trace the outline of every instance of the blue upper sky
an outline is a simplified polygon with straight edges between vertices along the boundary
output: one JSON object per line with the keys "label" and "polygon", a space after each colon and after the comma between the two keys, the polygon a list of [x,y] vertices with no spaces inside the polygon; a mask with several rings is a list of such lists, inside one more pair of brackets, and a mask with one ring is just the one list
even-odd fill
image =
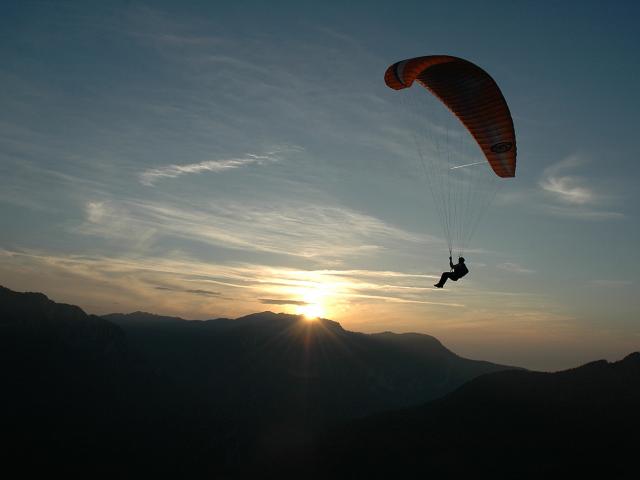
{"label": "blue upper sky", "polygon": [[[75,2],[15,1],[0,6],[0,284],[19,290],[37,290],[95,313],[140,310],[198,318],[240,315],[265,309],[325,315],[356,331],[417,331],[434,334],[459,354],[538,368],[562,368],[601,356],[614,359],[640,347],[638,282],[634,271],[640,259],[637,126],[640,36],[638,2],[410,2],[377,4],[373,2]],[[469,59],[491,73],[511,106],[518,142],[518,173],[500,190],[468,252],[469,278],[442,291],[431,289],[434,279],[447,265],[447,249],[396,94],[381,80],[387,65],[404,58],[446,53]]]}

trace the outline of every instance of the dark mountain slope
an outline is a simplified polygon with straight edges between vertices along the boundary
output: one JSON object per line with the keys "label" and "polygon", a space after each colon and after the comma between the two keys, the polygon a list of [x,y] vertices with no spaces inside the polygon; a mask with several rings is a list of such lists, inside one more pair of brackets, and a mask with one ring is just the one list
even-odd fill
{"label": "dark mountain slope", "polygon": [[85,477],[98,466],[106,473],[136,472],[141,475],[199,473],[215,477],[241,474],[256,465],[292,462],[288,455],[300,448],[308,455],[318,429],[370,412],[396,406],[416,404],[445,393],[478,374],[507,367],[461,359],[428,335],[390,333],[369,335],[345,331],[338,323],[327,320],[309,322],[299,317],[265,312],[233,320],[188,321],[139,313],[101,317],[86,314],[77,307],[55,303],[43,295],[0,289],[0,368],[2,388],[0,399],[0,429],[4,448],[0,453],[4,465],[18,465],[25,474],[53,470]]}
{"label": "dark mountain slope", "polygon": [[618,362],[597,361],[575,369],[554,373],[508,371],[489,374],[476,378],[449,395],[420,407],[377,415],[353,422],[325,437],[322,452],[315,458],[318,471],[360,476],[385,474],[403,478],[413,471],[448,477],[465,475],[518,478],[544,476],[562,476],[573,478],[582,475],[599,475],[605,478],[633,478],[637,471],[637,437],[640,426],[640,353],[635,353]]}
{"label": "dark mountain slope", "polygon": [[[91,396],[102,395],[113,391],[113,383],[116,377],[125,372],[128,359],[125,335],[121,328],[99,317],[87,315],[77,306],[56,303],[39,293],[19,293],[0,287],[0,365],[5,391],[2,402],[11,402],[14,394],[20,394],[20,400],[16,399],[16,408],[34,408],[42,404],[58,403],[62,405],[70,405],[69,398],[88,400]],[[40,395],[44,389],[47,395]]]}
{"label": "dark mountain slope", "polygon": [[[105,470],[118,465],[129,464],[147,448],[152,448],[158,420],[175,410],[175,404],[164,385],[139,359],[128,347],[124,330],[99,316],[88,315],[76,306],[55,303],[41,293],[19,293],[0,287],[0,378],[2,388],[0,398],[0,440],[3,446],[0,456],[3,465],[13,465],[25,474],[51,470],[85,475],[89,466],[103,465]],[[132,445],[143,446],[133,455]]]}
{"label": "dark mountain slope", "polygon": [[475,376],[509,367],[463,359],[447,349],[436,339],[428,335],[387,333],[370,335],[346,331],[338,323],[324,319],[310,322],[299,316],[264,312],[250,315],[234,320],[183,321],[138,312],[134,314],[104,316],[125,330],[132,346],[142,353],[153,368],[170,378],[192,398],[226,409],[256,411],[262,416],[324,420],[353,417],[379,410],[415,404],[446,394]]}

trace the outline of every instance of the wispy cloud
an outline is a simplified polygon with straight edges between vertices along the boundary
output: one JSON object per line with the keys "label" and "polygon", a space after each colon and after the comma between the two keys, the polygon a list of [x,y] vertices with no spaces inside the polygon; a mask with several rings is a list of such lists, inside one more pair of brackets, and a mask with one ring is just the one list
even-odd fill
{"label": "wispy cloud", "polygon": [[198,289],[184,289],[173,287],[162,286],[158,286],[154,288],[157,290],[169,291],[183,293],[189,293],[189,294],[205,296],[210,297],[219,297],[221,296],[220,292]]}
{"label": "wispy cloud", "polygon": [[197,163],[182,165],[170,165],[158,168],[150,169],[140,174],[140,181],[143,185],[152,186],[161,179],[166,178],[174,178],[188,174],[196,174],[208,172],[223,172],[228,170],[235,169],[254,164],[261,165],[279,160],[273,155],[262,155],[248,154],[244,157],[218,160],[210,160]]}
{"label": "wispy cloud", "polygon": [[260,203],[224,201],[187,208],[182,208],[163,203],[146,201],[110,202],[92,201],[85,204],[86,221],[74,229],[78,233],[99,236],[144,246],[149,241],[166,237],[182,238],[211,244],[226,248],[269,253],[307,258],[331,258],[338,260],[354,255],[363,256],[390,247],[396,248],[404,244],[422,245],[437,242],[435,238],[410,232],[386,223],[377,218],[336,205],[321,205],[300,200],[294,201],[272,199],[266,200]]}
{"label": "wispy cloud", "polygon": [[[44,252],[0,250],[0,282],[18,278],[30,271],[45,271],[33,288],[61,295],[65,301],[74,301],[82,305],[92,304],[97,311],[108,312],[115,298],[132,310],[143,309],[193,318],[203,318],[212,314],[239,315],[256,310],[262,304],[279,305],[283,307],[306,305],[309,296],[327,298],[330,306],[340,310],[340,306],[393,304],[456,307],[463,307],[460,302],[435,293],[430,286],[432,281],[427,275],[399,272],[367,270],[339,271],[295,269],[254,264],[233,264],[205,263],[178,256],[158,257],[121,256],[115,257],[48,254]],[[193,303],[192,295],[201,297],[201,303]],[[175,292],[177,295],[167,295],[160,292]]]}
{"label": "wispy cloud", "polygon": [[545,169],[540,184],[543,190],[550,193],[556,199],[571,204],[583,205],[593,203],[597,200],[597,196],[593,190],[587,186],[585,178],[574,174],[568,174],[567,170],[573,170],[582,166],[586,162],[580,156],[573,155]]}
{"label": "wispy cloud", "polygon": [[582,205],[594,202],[595,195],[593,191],[585,187],[580,185],[581,179],[571,176],[563,176],[557,177],[549,176],[542,181],[541,185],[543,189],[555,195],[561,200],[569,203]]}
{"label": "wispy cloud", "polygon": [[610,220],[621,219],[625,217],[623,213],[615,211],[605,210],[600,210],[585,208],[576,208],[554,205],[546,205],[545,208],[547,212],[560,217],[571,217],[577,219],[598,221],[601,220]]}
{"label": "wispy cloud", "polygon": [[303,306],[310,305],[309,302],[287,299],[260,299],[260,303],[264,304],[273,305],[288,305]]}
{"label": "wispy cloud", "polygon": [[550,202],[545,205],[547,211],[557,216],[568,216],[590,220],[600,220],[620,218],[625,216],[619,212],[603,209],[607,204],[611,203],[612,197],[601,192],[591,185],[592,181],[585,176],[576,174],[575,171],[586,166],[587,161],[584,157],[577,155],[572,155],[544,170],[539,185],[545,193]]}
{"label": "wispy cloud", "polygon": [[216,296],[214,297],[220,296],[220,293],[206,290],[196,289],[186,289],[188,290],[183,290],[187,293],[189,293],[197,295],[212,296]]}

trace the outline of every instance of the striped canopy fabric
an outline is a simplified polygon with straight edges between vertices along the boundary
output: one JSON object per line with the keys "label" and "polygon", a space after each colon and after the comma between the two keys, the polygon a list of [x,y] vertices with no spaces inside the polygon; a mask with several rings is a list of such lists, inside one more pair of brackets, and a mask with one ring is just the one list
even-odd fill
{"label": "striped canopy fabric", "polygon": [[507,104],[498,86],[491,76],[478,66],[466,60],[451,56],[438,55],[412,58],[395,63],[388,68],[385,74],[385,83],[391,88],[397,90],[411,87],[415,80],[443,102],[462,123],[477,142],[496,175],[505,178],[514,177],[516,168],[516,142],[513,121]]}

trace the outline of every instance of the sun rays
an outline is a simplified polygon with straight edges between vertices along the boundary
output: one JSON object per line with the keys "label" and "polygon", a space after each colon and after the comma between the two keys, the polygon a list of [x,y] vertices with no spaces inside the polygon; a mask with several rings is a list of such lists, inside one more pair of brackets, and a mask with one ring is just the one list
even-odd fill
{"label": "sun rays", "polygon": [[301,304],[296,306],[296,314],[303,315],[308,320],[313,320],[327,315],[327,311],[331,306],[337,302],[338,298],[337,285],[332,283],[310,282],[310,285],[299,289],[294,294],[301,297]]}
{"label": "sun rays", "polygon": [[296,313],[304,316],[308,320],[314,320],[321,317],[325,316],[325,312],[324,307],[320,304],[308,304],[310,305],[298,306],[296,309]]}

